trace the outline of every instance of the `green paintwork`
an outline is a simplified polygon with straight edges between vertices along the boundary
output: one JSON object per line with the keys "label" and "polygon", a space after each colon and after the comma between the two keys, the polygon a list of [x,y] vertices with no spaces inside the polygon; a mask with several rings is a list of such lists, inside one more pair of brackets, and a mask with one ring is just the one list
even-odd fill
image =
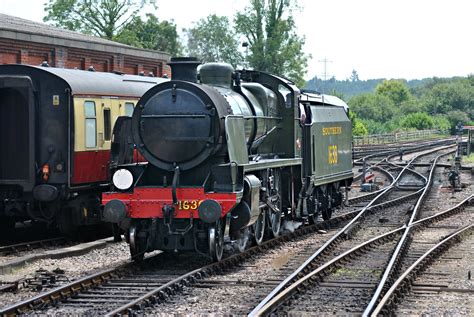
{"label": "green paintwork", "polygon": [[[310,149],[312,162],[311,161],[312,180],[315,186],[333,181],[342,180],[352,176],[352,125],[345,111],[342,107],[323,106],[311,106],[312,119],[311,128],[311,144],[312,148]],[[330,165],[330,149],[335,150],[334,146],[337,147],[337,160],[333,159],[333,163]],[[328,128],[326,135],[323,135],[323,128]]]}
{"label": "green paintwork", "polygon": [[234,162],[240,165],[248,163],[248,153],[246,143],[246,139],[244,127],[245,123],[245,120],[243,116],[227,116],[225,119],[226,136],[228,149],[229,157],[230,162]]}

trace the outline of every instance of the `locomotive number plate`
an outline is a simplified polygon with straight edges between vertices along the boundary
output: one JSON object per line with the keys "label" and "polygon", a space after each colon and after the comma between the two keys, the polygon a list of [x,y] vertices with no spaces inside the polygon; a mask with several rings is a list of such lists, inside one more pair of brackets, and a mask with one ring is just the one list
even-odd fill
{"label": "locomotive number plate", "polygon": [[202,201],[194,200],[185,200],[181,201],[178,201],[178,208],[181,210],[197,210],[198,207]]}
{"label": "locomotive number plate", "polygon": [[331,166],[332,165],[338,164],[338,154],[337,145],[329,145],[328,148],[328,162]]}

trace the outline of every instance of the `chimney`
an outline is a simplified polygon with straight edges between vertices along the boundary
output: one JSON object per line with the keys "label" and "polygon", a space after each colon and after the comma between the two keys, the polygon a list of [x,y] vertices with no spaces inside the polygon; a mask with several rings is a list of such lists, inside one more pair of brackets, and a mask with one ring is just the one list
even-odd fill
{"label": "chimney", "polygon": [[172,80],[178,80],[187,81],[197,83],[197,66],[201,64],[196,57],[175,57],[175,58],[171,58],[171,61],[167,64],[171,67],[172,75]]}

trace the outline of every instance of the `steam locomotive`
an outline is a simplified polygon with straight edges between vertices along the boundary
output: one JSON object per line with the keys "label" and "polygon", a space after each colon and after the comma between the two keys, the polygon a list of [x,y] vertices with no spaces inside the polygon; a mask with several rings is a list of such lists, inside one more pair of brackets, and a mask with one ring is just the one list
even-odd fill
{"label": "steam locomotive", "polygon": [[15,226],[15,221],[32,220],[58,226],[64,234],[74,236],[82,226],[99,224],[101,220],[100,198],[102,190],[107,189],[110,181],[108,164],[111,144],[112,130],[116,119],[121,116],[131,115],[138,100],[148,89],[160,82],[167,81],[161,78],[56,68],[44,66],[39,67],[22,65],[0,65],[0,234],[6,234]]}
{"label": "steam locomotive", "polygon": [[[259,245],[266,237],[279,236],[283,220],[315,223],[322,214],[322,219],[330,219],[333,209],[343,203],[343,187],[348,189],[353,179],[351,154],[352,150],[351,124],[346,104],[337,97],[301,91],[289,80],[263,72],[243,70],[235,71],[229,64],[211,63],[201,65],[197,75],[198,62],[191,58],[178,58],[171,61],[173,80],[159,84],[147,91],[139,101],[131,118],[119,118],[115,127],[111,158],[112,190],[102,194],[103,220],[120,225],[126,231],[132,258],[140,261],[144,254],[153,250],[178,251],[190,251],[207,255],[217,262],[222,258],[225,241],[231,241],[237,250],[243,251],[250,240]],[[130,160],[135,148],[148,163],[134,163]]]}

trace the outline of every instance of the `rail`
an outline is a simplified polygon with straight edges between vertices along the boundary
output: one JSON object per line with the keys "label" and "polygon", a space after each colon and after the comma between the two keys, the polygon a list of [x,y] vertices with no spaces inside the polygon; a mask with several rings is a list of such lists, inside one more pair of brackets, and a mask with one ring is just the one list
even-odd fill
{"label": "rail", "polygon": [[411,277],[411,273],[421,269],[425,262],[430,260],[437,255],[437,252],[442,251],[443,248],[449,247],[449,244],[456,240],[464,233],[469,231],[473,229],[474,225],[471,224],[453,233],[426,252],[414,263],[397,279],[378,304],[374,309],[371,315],[373,317],[380,315],[383,311],[384,307],[388,306],[393,305],[393,297],[397,290],[404,287],[408,287],[408,283],[404,282],[414,277],[415,273]]}

